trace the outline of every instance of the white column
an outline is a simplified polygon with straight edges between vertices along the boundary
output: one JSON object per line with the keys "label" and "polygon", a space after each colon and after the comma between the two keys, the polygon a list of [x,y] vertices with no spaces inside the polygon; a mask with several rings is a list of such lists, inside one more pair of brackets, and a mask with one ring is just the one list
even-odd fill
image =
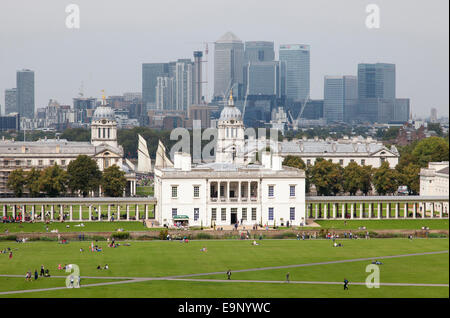
{"label": "white column", "polygon": [[400,203],[397,202],[395,206],[395,218],[398,219],[399,217],[399,215]]}
{"label": "white column", "polygon": [[50,216],[50,220],[53,221],[54,217],[54,206],[52,203],[51,207]]}
{"label": "white column", "polygon": [[408,216],[408,203],[404,203],[404,216],[402,217],[407,218]]}
{"label": "white column", "polygon": [[118,204],[117,207],[117,220],[120,221],[120,216],[121,218],[120,213],[120,204]]}
{"label": "white column", "polygon": [[316,202],[315,209],[315,219],[318,219],[318,205]]}
{"label": "white column", "polygon": [[414,219],[418,216],[416,215],[417,213],[417,205],[415,201],[413,204],[413,217]]}
{"label": "white column", "polygon": [[109,222],[111,219],[111,207],[109,203],[107,206],[108,220]]}
{"label": "white column", "polygon": [[426,203],[422,203],[424,202],[420,203],[422,206],[422,218],[425,218],[426,210]]}
{"label": "white column", "polygon": [[101,221],[101,205],[99,205],[98,208],[98,221]]}
{"label": "white column", "polygon": [[[251,181],[248,181],[248,187],[247,198],[248,202],[250,202],[251,194],[250,196],[251,185]],[[220,191],[220,185],[219,187],[219,193]]]}
{"label": "white column", "polygon": [[346,206],[345,202],[343,205],[342,203],[342,211],[341,215],[342,219],[345,219]]}
{"label": "white column", "polygon": [[145,206],[145,220],[148,220],[149,219],[148,215],[149,211],[148,208],[148,204],[143,205]]}
{"label": "white column", "polygon": [[352,203],[351,206],[351,212],[350,210],[351,215],[351,219],[355,218],[354,217],[354,203]]}
{"label": "white column", "polygon": [[434,218],[435,207],[435,203],[433,201],[431,204],[431,218]]}
{"label": "white column", "polygon": [[372,210],[373,204],[371,203],[369,203],[368,208],[368,217],[370,220],[373,216]]}
{"label": "white column", "polygon": [[362,219],[364,216],[364,203],[360,203],[360,214],[359,218]]}
{"label": "white column", "polygon": [[336,207],[336,203],[333,203],[333,219],[336,219],[337,215]]}
{"label": "white column", "polygon": [[73,208],[72,203],[69,207],[70,222],[71,221],[73,221]]}
{"label": "white column", "polygon": [[13,217],[15,220],[16,216],[16,206],[14,203],[13,208]]}
{"label": "white column", "polygon": [[381,204],[379,203],[377,204],[378,212],[378,219],[381,219],[382,213],[382,202]]}
{"label": "white column", "polygon": [[135,216],[137,222],[139,219],[139,206],[137,203],[136,206],[134,207],[136,207],[135,211],[136,215]]}
{"label": "white column", "polygon": [[93,220],[92,219],[92,205],[89,205],[89,221]]}
{"label": "white column", "polygon": [[439,217],[442,219],[443,218],[443,214],[444,204],[442,201],[440,204]]}
{"label": "white column", "polygon": [[26,207],[24,204],[22,211],[21,218],[22,222],[26,221],[25,220]]}
{"label": "white column", "polygon": [[241,181],[238,181],[238,201],[241,202]]}
{"label": "white column", "polygon": [[44,205],[41,205],[41,220],[44,221],[45,221],[45,209]]}
{"label": "white column", "polygon": [[390,217],[391,203],[387,203],[386,206],[386,218],[389,219]]}
{"label": "white column", "polygon": [[324,206],[324,214],[323,218],[326,219],[327,219],[327,212],[328,208],[328,204],[327,202]]}
{"label": "white column", "polygon": [[229,198],[230,191],[230,183],[228,180],[226,183],[226,201],[229,202],[229,201],[230,196]]}
{"label": "white column", "polygon": [[6,217],[7,211],[7,206],[5,203],[3,206],[3,217]]}
{"label": "white column", "polygon": [[64,214],[64,208],[62,204],[60,206],[60,220],[63,220]]}
{"label": "white column", "polygon": [[79,221],[82,221],[83,220],[82,215],[82,206],[80,203],[79,208]]}
{"label": "white column", "polygon": [[131,220],[130,219],[130,216],[129,205],[128,204],[126,205],[127,221]]}

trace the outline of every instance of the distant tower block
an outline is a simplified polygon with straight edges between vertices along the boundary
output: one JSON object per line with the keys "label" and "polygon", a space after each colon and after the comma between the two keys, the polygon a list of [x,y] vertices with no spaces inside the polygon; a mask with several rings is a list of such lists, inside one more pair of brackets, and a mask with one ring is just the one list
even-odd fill
{"label": "distant tower block", "polygon": [[194,68],[195,78],[194,83],[195,81],[194,92],[194,104],[198,105],[201,103],[202,97],[202,60],[203,52],[201,51],[194,51]]}

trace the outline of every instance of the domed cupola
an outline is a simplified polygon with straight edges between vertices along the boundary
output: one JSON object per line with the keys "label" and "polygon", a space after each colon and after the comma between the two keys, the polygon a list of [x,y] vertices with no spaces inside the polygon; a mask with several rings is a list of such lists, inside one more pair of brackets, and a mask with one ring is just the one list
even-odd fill
{"label": "domed cupola", "polygon": [[113,109],[106,104],[106,100],[104,94],[102,96],[102,101],[101,105],[96,108],[92,117],[91,126],[91,143],[97,146],[103,144],[107,144],[114,147],[117,147],[117,123],[115,119],[115,113]]}
{"label": "domed cupola", "polygon": [[242,117],[241,112],[234,104],[233,96],[232,95],[232,90],[228,101],[228,105],[224,107],[221,113],[219,120],[222,121],[227,121],[232,120],[237,121],[242,120]]}

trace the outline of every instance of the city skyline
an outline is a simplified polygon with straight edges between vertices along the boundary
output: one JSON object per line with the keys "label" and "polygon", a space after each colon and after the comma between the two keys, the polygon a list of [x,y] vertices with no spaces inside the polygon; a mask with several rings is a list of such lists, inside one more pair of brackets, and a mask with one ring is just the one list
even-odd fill
{"label": "city skyline", "polygon": [[[38,5],[21,1],[0,5],[0,19],[5,26],[0,33],[2,45],[0,67],[3,71],[0,75],[0,103],[4,109],[4,94],[6,89],[14,88],[16,71],[25,68],[35,71],[35,108],[45,107],[50,99],[55,99],[62,104],[72,104],[72,98],[77,97],[82,82],[85,96],[99,97],[101,89],[105,89],[107,95],[117,95],[126,92],[141,92],[141,63],[154,63],[183,58],[192,58],[193,51],[205,49],[203,42],[209,42],[208,69],[208,100],[213,96],[213,42],[226,32],[231,31],[243,41],[274,41],[275,59],[279,59],[279,45],[290,43],[304,43],[311,47],[311,99],[323,99],[323,81],[325,75],[357,75],[358,63],[396,63],[397,85],[397,97],[411,99],[412,115],[429,116],[431,108],[436,108],[439,117],[448,114],[448,1],[438,1],[422,6],[410,1],[400,1],[393,3],[378,0],[381,12],[381,29],[367,29],[364,23],[366,17],[365,4],[358,1],[351,1],[344,7],[330,1],[302,4],[291,1],[280,1],[276,5],[265,1],[241,3],[233,0],[218,5],[209,5],[206,1],[194,0],[184,3],[171,1],[167,4],[152,5],[131,1],[127,4],[79,1],[82,26],[77,30],[66,29],[64,22],[67,15],[64,11],[65,4],[54,1],[42,1]],[[168,14],[174,3],[188,16],[195,13],[201,15],[201,19],[181,19],[161,30],[162,13]],[[251,16],[234,9],[238,5],[244,10],[257,6]],[[152,9],[145,20],[145,10],[150,6]],[[146,41],[135,41],[145,36]],[[219,20],[218,15],[228,16]],[[270,21],[261,19],[269,17]]]}

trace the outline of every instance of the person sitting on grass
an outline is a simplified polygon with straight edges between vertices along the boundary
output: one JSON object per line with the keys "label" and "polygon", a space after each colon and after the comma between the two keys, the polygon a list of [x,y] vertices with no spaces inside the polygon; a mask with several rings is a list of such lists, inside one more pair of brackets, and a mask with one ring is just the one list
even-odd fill
{"label": "person sitting on grass", "polygon": [[205,247],[204,246],[201,250],[201,252],[207,252],[207,248]]}
{"label": "person sitting on grass", "polygon": [[46,269],[45,272],[44,276],[46,277],[50,277],[49,270],[50,269]]}
{"label": "person sitting on grass", "polygon": [[101,270],[102,269],[100,265],[98,265],[97,268],[97,270]]}
{"label": "person sitting on grass", "polygon": [[254,246],[256,246],[260,244],[258,243],[254,240],[252,244]]}
{"label": "person sitting on grass", "polygon": [[104,269],[107,270],[109,269],[109,266],[106,264],[105,263]]}
{"label": "person sitting on grass", "polygon": [[373,261],[372,264],[378,265],[382,265],[383,263],[377,260],[375,261]]}

